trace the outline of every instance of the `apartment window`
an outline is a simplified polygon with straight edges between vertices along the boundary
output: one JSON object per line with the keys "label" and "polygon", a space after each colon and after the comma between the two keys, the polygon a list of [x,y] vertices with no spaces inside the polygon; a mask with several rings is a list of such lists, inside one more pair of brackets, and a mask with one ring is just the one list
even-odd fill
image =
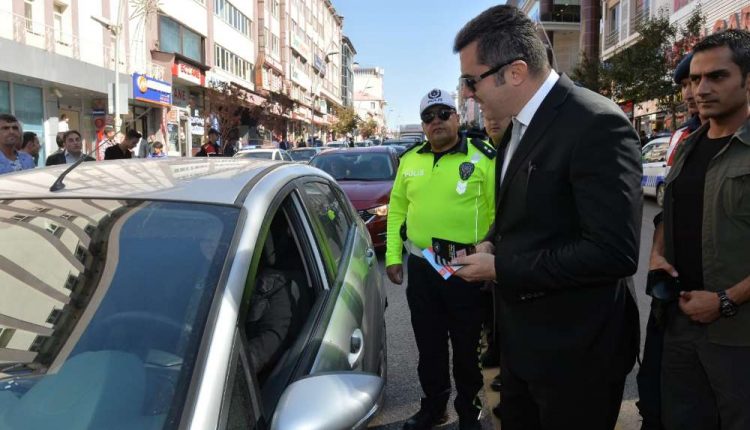
{"label": "apartment window", "polygon": [[235,76],[248,81],[252,81],[253,65],[249,62],[240,57],[223,47],[215,43],[215,66]]}
{"label": "apartment window", "polygon": [[203,63],[203,37],[197,33],[173,20],[165,16],[160,16],[159,36],[160,50],[164,52],[171,52],[178,53],[199,62]]}
{"label": "apartment window", "polygon": [[7,328],[0,328],[0,348],[6,348],[8,345],[16,330],[17,329]]}
{"label": "apartment window", "polygon": [[618,4],[610,8],[608,15],[609,29],[611,34],[619,33],[619,13],[620,7],[619,2]]}
{"label": "apartment window", "polygon": [[25,25],[25,29],[30,32],[33,31],[33,0],[26,0],[24,3],[24,11]]}
{"label": "apartment window", "polygon": [[54,309],[53,307],[53,309],[50,313],[46,321],[48,323],[53,325],[56,324],[59,318],[62,313],[62,309]]}
{"label": "apartment window", "polygon": [[280,41],[278,36],[274,35],[270,36],[272,37],[271,42],[272,40],[271,48],[272,52],[278,56],[279,54],[280,56]]}
{"label": "apartment window", "polygon": [[275,18],[279,18],[279,11],[280,7],[279,2],[278,0],[271,0],[271,13]]}
{"label": "apartment window", "polygon": [[214,14],[232,27],[249,38],[252,38],[251,24],[251,20],[227,0],[214,0]]}

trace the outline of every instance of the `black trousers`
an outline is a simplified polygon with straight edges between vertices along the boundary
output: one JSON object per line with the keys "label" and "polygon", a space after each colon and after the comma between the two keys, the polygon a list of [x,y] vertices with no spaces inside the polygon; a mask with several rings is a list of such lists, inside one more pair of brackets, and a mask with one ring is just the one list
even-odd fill
{"label": "black trousers", "polygon": [[693,322],[674,305],[669,309],[663,349],[661,386],[662,394],[662,417],[666,430],[750,430],[750,347],[739,347],[714,344],[708,341],[706,325]]}
{"label": "black trousers", "polygon": [[637,406],[643,419],[640,430],[660,430],[664,428],[661,422],[661,376],[662,354],[664,339],[664,328],[658,325],[653,310],[654,305],[652,301],[652,312],[650,312],[646,330],[646,335],[642,362],[637,375],[637,380],[639,399]]}
{"label": "black trousers", "polygon": [[626,375],[614,381],[610,378],[594,378],[587,375],[568,375],[564,380],[548,381],[526,381],[519,377],[501,359],[501,369],[500,376],[502,383],[500,409],[500,421],[503,430],[552,430],[565,429],[588,430],[605,430],[614,429],[620,410]]}
{"label": "black trousers", "polygon": [[420,383],[425,395],[423,405],[438,413],[445,410],[451,391],[449,367],[449,338],[453,352],[453,372],[457,393],[454,405],[459,418],[472,419],[477,417],[481,409],[478,393],[484,383],[479,364],[479,345],[482,321],[480,283],[469,283],[455,276],[445,280],[421,257],[409,256],[407,265],[408,275],[407,299],[411,314],[411,319],[419,354],[418,372]]}

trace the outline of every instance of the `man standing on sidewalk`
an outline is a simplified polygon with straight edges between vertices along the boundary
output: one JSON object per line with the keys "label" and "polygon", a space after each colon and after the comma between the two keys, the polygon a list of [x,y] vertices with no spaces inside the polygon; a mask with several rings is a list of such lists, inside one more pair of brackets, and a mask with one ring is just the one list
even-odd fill
{"label": "man standing on sidewalk", "polygon": [[458,133],[459,120],[452,97],[448,91],[434,89],[423,98],[420,107],[422,126],[428,141],[414,146],[402,155],[390,199],[387,230],[386,273],[393,283],[402,284],[402,243],[410,253],[407,261],[408,283],[406,294],[419,355],[418,375],[424,394],[420,410],[406,421],[403,428],[410,430],[426,430],[446,421],[446,408],[451,392],[448,343],[450,339],[453,352],[453,372],[457,393],[454,405],[459,418],[459,429],[464,430],[480,429],[479,416],[481,404],[477,396],[483,382],[479,364],[479,344],[481,328],[481,283],[471,283],[454,276],[446,279],[424,258],[422,250],[432,247],[434,238],[471,246],[479,242],[486,234],[492,222],[495,206],[495,150],[483,141],[460,137]]}
{"label": "man standing on sidewalk", "polygon": [[750,427],[750,283],[750,109],[747,104],[750,87],[750,31],[727,30],[707,37],[694,46],[690,72],[693,92],[701,117],[708,120],[678,148],[673,166],[667,176],[663,218],[656,226],[650,264],[651,271],[663,271],[679,280],[663,290],[674,294],[661,297],[667,302],[661,372],[662,421],[666,429],[727,430],[746,430]]}
{"label": "man standing on sidewalk", "polygon": [[16,147],[21,141],[22,132],[20,124],[14,115],[6,114],[0,114],[0,174],[29,169],[36,167],[33,159],[29,154],[17,150]]}
{"label": "man standing on sidewalk", "polygon": [[494,247],[495,253],[480,252],[454,261],[465,266],[455,273],[467,281],[496,280],[501,356],[501,400],[499,411],[503,430],[575,429],[607,430],[615,427],[620,408],[626,376],[634,365],[639,346],[638,336],[639,322],[630,276],[637,271],[642,203],[640,146],[634,129],[618,105],[600,95],[575,85],[568,77],[558,75],[549,65],[547,52],[534,23],[517,7],[503,5],[490,8],[469,22],[456,36],[454,51],[460,54],[463,97],[474,98],[491,118],[512,117],[511,125],[498,147],[497,175],[498,183],[495,227],[482,248]]}

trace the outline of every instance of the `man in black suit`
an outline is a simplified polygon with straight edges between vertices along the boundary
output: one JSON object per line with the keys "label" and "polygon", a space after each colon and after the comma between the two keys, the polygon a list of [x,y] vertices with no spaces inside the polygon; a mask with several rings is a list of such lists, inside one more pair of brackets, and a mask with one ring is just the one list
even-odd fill
{"label": "man in black suit", "polygon": [[47,157],[45,165],[48,166],[62,164],[73,164],[83,157],[84,161],[95,161],[95,159],[83,153],[82,149],[83,149],[81,134],[76,130],[70,130],[63,133],[62,139],[63,141],[63,151],[59,151]]}
{"label": "man in black suit", "polygon": [[637,269],[642,206],[640,146],[637,135],[622,111],[612,101],[581,87],[550,69],[544,47],[532,22],[517,8],[503,5],[488,9],[467,24],[457,35],[454,50],[460,54],[463,96],[474,98],[490,117],[512,117],[511,126],[498,146],[497,174],[498,188],[495,226],[475,254],[455,261],[465,266],[456,273],[467,281],[494,280],[499,298],[496,311],[499,319],[502,382],[500,412],[503,430],[566,429],[613,429],[616,423],[627,373],[631,370],[639,349],[639,322],[630,277]]}

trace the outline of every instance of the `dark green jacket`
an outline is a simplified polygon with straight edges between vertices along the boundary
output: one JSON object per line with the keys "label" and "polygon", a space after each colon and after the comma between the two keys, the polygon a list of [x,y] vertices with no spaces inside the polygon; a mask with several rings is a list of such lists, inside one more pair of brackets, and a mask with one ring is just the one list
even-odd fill
{"label": "dark green jacket", "polygon": [[[750,275],[750,119],[735,134],[727,145],[710,161],[706,175],[704,187],[702,246],[704,289],[714,292],[730,288]],[[687,157],[708,129],[710,124],[706,123],[692,134],[677,151],[674,164],[667,176],[664,210],[665,256],[669,262],[674,262],[674,248],[681,245],[673,243],[673,220],[681,214],[674,213],[672,187],[675,179],[679,176]],[[708,326],[708,340],[715,343],[732,346],[750,346],[750,301],[740,306],[737,314],[730,318],[721,318]]]}

